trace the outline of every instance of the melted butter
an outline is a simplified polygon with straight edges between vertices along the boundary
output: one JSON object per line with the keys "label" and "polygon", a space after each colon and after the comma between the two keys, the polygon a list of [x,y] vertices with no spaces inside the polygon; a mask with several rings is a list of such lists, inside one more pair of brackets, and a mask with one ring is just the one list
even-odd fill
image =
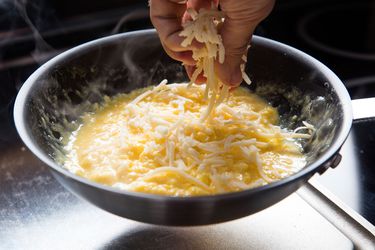
{"label": "melted butter", "polygon": [[[65,149],[69,152],[63,166],[78,175],[103,184],[133,191],[163,195],[182,196],[208,195],[242,190],[261,185],[284,178],[300,170],[306,163],[298,144],[286,137],[278,125],[279,117],[277,110],[256,95],[243,88],[238,88],[220,105],[205,123],[198,122],[201,114],[207,106],[207,100],[204,100],[204,88],[200,86],[189,87],[185,84],[171,84],[158,91],[154,91],[136,104],[130,104],[136,97],[152,88],[140,89],[108,100],[93,112],[85,115],[79,129],[72,133]],[[249,145],[236,145],[240,142],[252,141],[258,151],[248,155]],[[170,141],[175,144],[172,161],[169,159],[167,145]],[[257,164],[256,155],[258,155],[262,166],[262,175]],[[234,137],[230,142],[226,142],[230,136]],[[165,171],[154,172],[158,169],[165,169]],[[173,172],[170,167],[179,169]],[[214,144],[214,148],[207,149]]]}

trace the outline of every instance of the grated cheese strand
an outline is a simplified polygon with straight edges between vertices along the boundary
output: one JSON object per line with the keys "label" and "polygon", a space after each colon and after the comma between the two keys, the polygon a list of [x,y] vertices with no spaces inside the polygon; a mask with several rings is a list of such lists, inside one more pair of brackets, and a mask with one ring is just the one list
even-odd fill
{"label": "grated cheese strand", "polygon": [[[190,85],[195,82],[199,74],[203,73],[207,80],[204,98],[209,100],[206,111],[205,110],[201,117],[201,122],[205,121],[215,109],[225,98],[228,94],[229,87],[221,82],[216,76],[214,69],[215,60],[218,59],[219,63],[224,63],[225,55],[225,49],[223,45],[222,38],[218,32],[218,28],[224,21],[224,13],[218,10],[216,6],[213,3],[210,10],[202,9],[198,12],[193,9],[188,9],[187,11],[193,19],[183,25],[183,31],[181,31],[180,36],[186,37],[181,44],[184,47],[188,46],[192,43],[194,39],[204,44],[203,48],[193,50],[193,58],[196,62],[196,68],[191,77]],[[247,84],[251,84],[251,80],[245,72],[245,64],[240,64],[240,71],[241,69],[243,79]],[[245,54],[242,58],[246,64],[247,59]]]}

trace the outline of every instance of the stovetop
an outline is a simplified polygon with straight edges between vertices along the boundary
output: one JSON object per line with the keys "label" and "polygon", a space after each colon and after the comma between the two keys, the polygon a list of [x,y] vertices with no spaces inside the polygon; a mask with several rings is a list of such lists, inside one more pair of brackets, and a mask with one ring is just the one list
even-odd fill
{"label": "stovetop", "polygon": [[375,225],[375,156],[374,152],[375,146],[375,119],[370,119],[368,120],[362,120],[354,122],[352,129],[347,140],[343,146],[340,152],[343,158],[340,164],[334,169],[330,169],[316,179],[348,205],[360,214],[370,222]]}
{"label": "stovetop", "polygon": [[[17,92],[24,81],[39,65],[51,57],[71,47],[96,38],[120,32],[151,27],[146,3],[135,1],[107,0],[105,5],[102,1],[83,1],[72,10],[62,1],[49,1],[37,0],[24,6],[7,9],[0,3],[0,16],[9,18],[0,19],[0,249],[26,249],[69,248],[182,249],[212,248],[219,249],[242,249],[251,247],[258,249],[353,249],[352,243],[295,194],[277,204],[255,215],[231,222],[206,227],[178,228],[157,227],[126,220],[102,211],[77,198],[66,191],[53,179],[48,170],[23,144],[16,133],[12,117],[12,109]],[[375,97],[375,44],[374,39],[375,21],[375,1],[355,1],[286,0],[278,2],[272,15],[258,27],[256,33],[294,46],[310,54],[329,66],[343,80],[353,98]],[[375,118],[354,122],[352,130],[341,151],[342,161],[338,167],[314,178],[369,222],[375,225],[375,131]],[[360,37],[360,41],[349,36],[341,27],[348,27],[345,23],[350,13],[352,22],[359,25],[351,31],[354,37]],[[14,14],[25,9],[34,28],[34,32],[21,15]],[[45,41],[40,40],[35,30],[40,30]]]}

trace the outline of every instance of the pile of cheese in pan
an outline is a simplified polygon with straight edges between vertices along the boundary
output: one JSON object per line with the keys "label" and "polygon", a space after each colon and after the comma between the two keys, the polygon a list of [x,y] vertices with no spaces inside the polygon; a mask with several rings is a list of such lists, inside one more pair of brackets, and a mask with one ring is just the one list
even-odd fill
{"label": "pile of cheese in pan", "polygon": [[278,112],[258,96],[243,88],[236,89],[218,106],[205,122],[200,121],[201,115],[207,107],[208,101],[204,99],[204,86],[194,86],[189,87],[185,84],[168,84],[164,81],[156,87],[138,90],[114,98],[93,113],[87,114],[81,127],[71,135],[70,142],[66,148],[68,152],[65,167],[77,174],[97,182],[123,189],[156,194],[185,196],[215,194],[242,190],[261,185],[283,178],[301,169],[305,165],[305,160],[294,138],[309,138],[308,134],[283,131],[278,125]]}

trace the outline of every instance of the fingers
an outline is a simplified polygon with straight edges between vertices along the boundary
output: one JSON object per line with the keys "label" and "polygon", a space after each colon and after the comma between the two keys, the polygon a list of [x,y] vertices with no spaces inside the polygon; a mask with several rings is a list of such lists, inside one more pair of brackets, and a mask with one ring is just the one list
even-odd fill
{"label": "fingers", "polygon": [[[168,48],[167,54],[173,54],[175,59],[178,57],[176,53],[172,52],[182,52],[186,51],[191,50],[191,47],[182,47],[181,44],[184,38],[179,36],[182,29],[181,22],[186,9],[186,2],[179,0],[150,0],[150,17],[153,24],[157,31],[164,48]],[[195,45],[193,43],[192,47]]]}
{"label": "fingers", "polygon": [[[188,1],[174,0],[150,0],[150,17],[154,26],[157,30],[163,47],[167,54],[174,59],[183,62],[190,78],[194,72],[196,63],[192,57],[192,49],[196,48],[200,48],[204,45],[194,40],[190,46],[182,47],[181,44],[185,37],[178,36],[182,30],[182,22],[185,13],[185,20],[188,20],[190,17],[186,15],[186,9],[187,7],[199,10],[201,8],[211,8],[211,0],[192,0]],[[201,73],[196,80],[197,83],[201,83],[206,82],[206,80]]]}
{"label": "fingers", "polygon": [[160,39],[164,45],[173,51],[186,51],[186,48],[181,47],[180,45],[183,39],[179,34],[182,29],[181,24],[181,20],[184,13],[186,9],[186,5],[177,3],[179,1],[169,0],[150,0],[150,16],[151,20],[159,35]]}
{"label": "fingers", "polygon": [[251,37],[256,27],[270,12],[274,4],[274,0],[221,0],[220,5],[222,10],[226,16],[224,23],[221,30],[221,34],[225,50],[225,59],[223,64],[216,63],[216,72],[223,83],[233,86],[238,86],[242,81],[242,74],[239,66],[243,63],[242,57],[246,52],[247,47],[250,42]]}
{"label": "fingers", "polygon": [[150,0],[150,17],[153,24],[157,31],[163,47],[168,55],[174,59],[182,62],[188,65],[193,65],[196,63],[192,58],[192,54],[191,50],[194,48],[201,48],[203,45],[196,41],[193,41],[191,45],[186,47],[182,47],[181,44],[184,38],[179,35],[182,30],[182,18],[186,10],[186,5],[187,1],[175,0]]}
{"label": "fingers", "polygon": [[175,60],[183,62],[186,65],[195,65],[196,63],[194,59],[192,57],[192,51],[183,51],[179,52],[173,51],[163,44],[162,45],[165,51],[169,56]]}

